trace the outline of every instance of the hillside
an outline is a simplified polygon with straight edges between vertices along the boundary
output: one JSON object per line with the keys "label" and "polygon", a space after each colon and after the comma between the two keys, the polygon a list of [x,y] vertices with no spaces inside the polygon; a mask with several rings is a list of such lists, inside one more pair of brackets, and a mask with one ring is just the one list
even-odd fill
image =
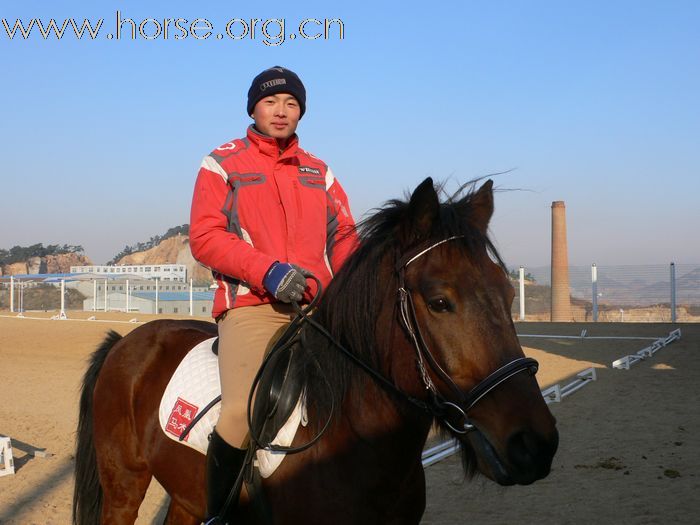
{"label": "hillside", "polygon": [[143,251],[138,251],[122,257],[115,263],[121,265],[138,264],[136,265],[151,264],[183,264],[187,266],[188,276],[197,284],[209,284],[212,280],[211,274],[210,270],[202,266],[192,257],[189,245],[189,237],[186,235],[179,234],[163,240],[155,246]]}
{"label": "hillside", "polygon": [[153,236],[147,241],[138,243],[134,245],[127,245],[116,255],[109,261],[105,264],[110,265],[118,264],[118,261],[127,256],[139,252],[144,252],[159,245],[161,242],[173,237],[184,235],[189,235],[189,224],[185,224],[169,228],[163,235],[157,235]]}

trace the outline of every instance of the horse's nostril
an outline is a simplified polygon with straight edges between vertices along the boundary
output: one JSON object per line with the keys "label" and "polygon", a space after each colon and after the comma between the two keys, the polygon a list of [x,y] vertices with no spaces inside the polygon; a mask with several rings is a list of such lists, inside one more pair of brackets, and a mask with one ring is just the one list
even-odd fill
{"label": "horse's nostril", "polygon": [[533,481],[547,475],[551,466],[551,462],[557,447],[557,438],[546,439],[533,431],[523,431],[515,434],[509,439],[508,448],[508,454],[511,465],[520,470],[523,474],[528,472],[534,477]]}
{"label": "horse's nostril", "polygon": [[523,465],[531,461],[536,452],[534,444],[534,440],[527,432],[520,432],[511,437],[508,450],[512,462],[518,465]]}

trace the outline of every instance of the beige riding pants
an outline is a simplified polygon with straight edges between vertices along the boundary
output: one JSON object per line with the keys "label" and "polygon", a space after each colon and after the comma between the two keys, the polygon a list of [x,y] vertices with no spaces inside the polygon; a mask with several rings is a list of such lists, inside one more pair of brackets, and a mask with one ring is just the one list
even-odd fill
{"label": "beige riding pants", "polygon": [[291,305],[278,303],[235,308],[228,311],[226,315],[218,321],[219,345],[219,365],[222,396],[221,411],[216,428],[220,436],[232,446],[242,448],[248,433],[246,419],[248,394],[255,376],[263,360],[267,348],[275,333],[291,321],[295,316]]}

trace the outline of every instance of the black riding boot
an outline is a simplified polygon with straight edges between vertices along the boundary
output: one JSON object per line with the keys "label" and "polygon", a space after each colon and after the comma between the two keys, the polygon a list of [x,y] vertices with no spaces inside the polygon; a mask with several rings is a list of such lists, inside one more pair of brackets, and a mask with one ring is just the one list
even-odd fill
{"label": "black riding boot", "polygon": [[215,430],[211,433],[206,458],[207,509],[207,525],[229,524],[237,506],[239,497],[239,491],[233,495],[231,503],[226,511],[226,516],[220,515],[223,507],[242,468],[247,453],[246,449],[239,449],[230,445]]}

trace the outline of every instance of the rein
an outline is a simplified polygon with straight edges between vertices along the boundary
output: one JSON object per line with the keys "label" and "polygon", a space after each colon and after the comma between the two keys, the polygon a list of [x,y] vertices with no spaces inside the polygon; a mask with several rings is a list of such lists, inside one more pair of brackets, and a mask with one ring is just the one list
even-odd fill
{"label": "rein", "polygon": [[303,308],[296,303],[292,303],[298,315],[291,323],[269,352],[256,375],[250,390],[247,407],[247,415],[249,431],[251,442],[260,448],[274,452],[297,453],[308,449],[318,441],[329,427],[334,409],[334,400],[332,399],[331,411],[328,418],[317,435],[305,444],[296,447],[275,445],[271,443],[262,443],[259,436],[254,434],[252,420],[252,409],[253,395],[262,376],[263,370],[274,354],[288,349],[296,343],[296,336],[300,333],[303,323],[307,323],[323,335],[351,361],[384,387],[400,397],[408,401],[420,409],[432,413],[430,404],[409,395],[400,389],[396,385],[341,344],[319,323],[308,314],[315,306],[322,293],[322,284],[317,277],[310,274],[309,278],[316,282],[318,291],[310,304]]}

